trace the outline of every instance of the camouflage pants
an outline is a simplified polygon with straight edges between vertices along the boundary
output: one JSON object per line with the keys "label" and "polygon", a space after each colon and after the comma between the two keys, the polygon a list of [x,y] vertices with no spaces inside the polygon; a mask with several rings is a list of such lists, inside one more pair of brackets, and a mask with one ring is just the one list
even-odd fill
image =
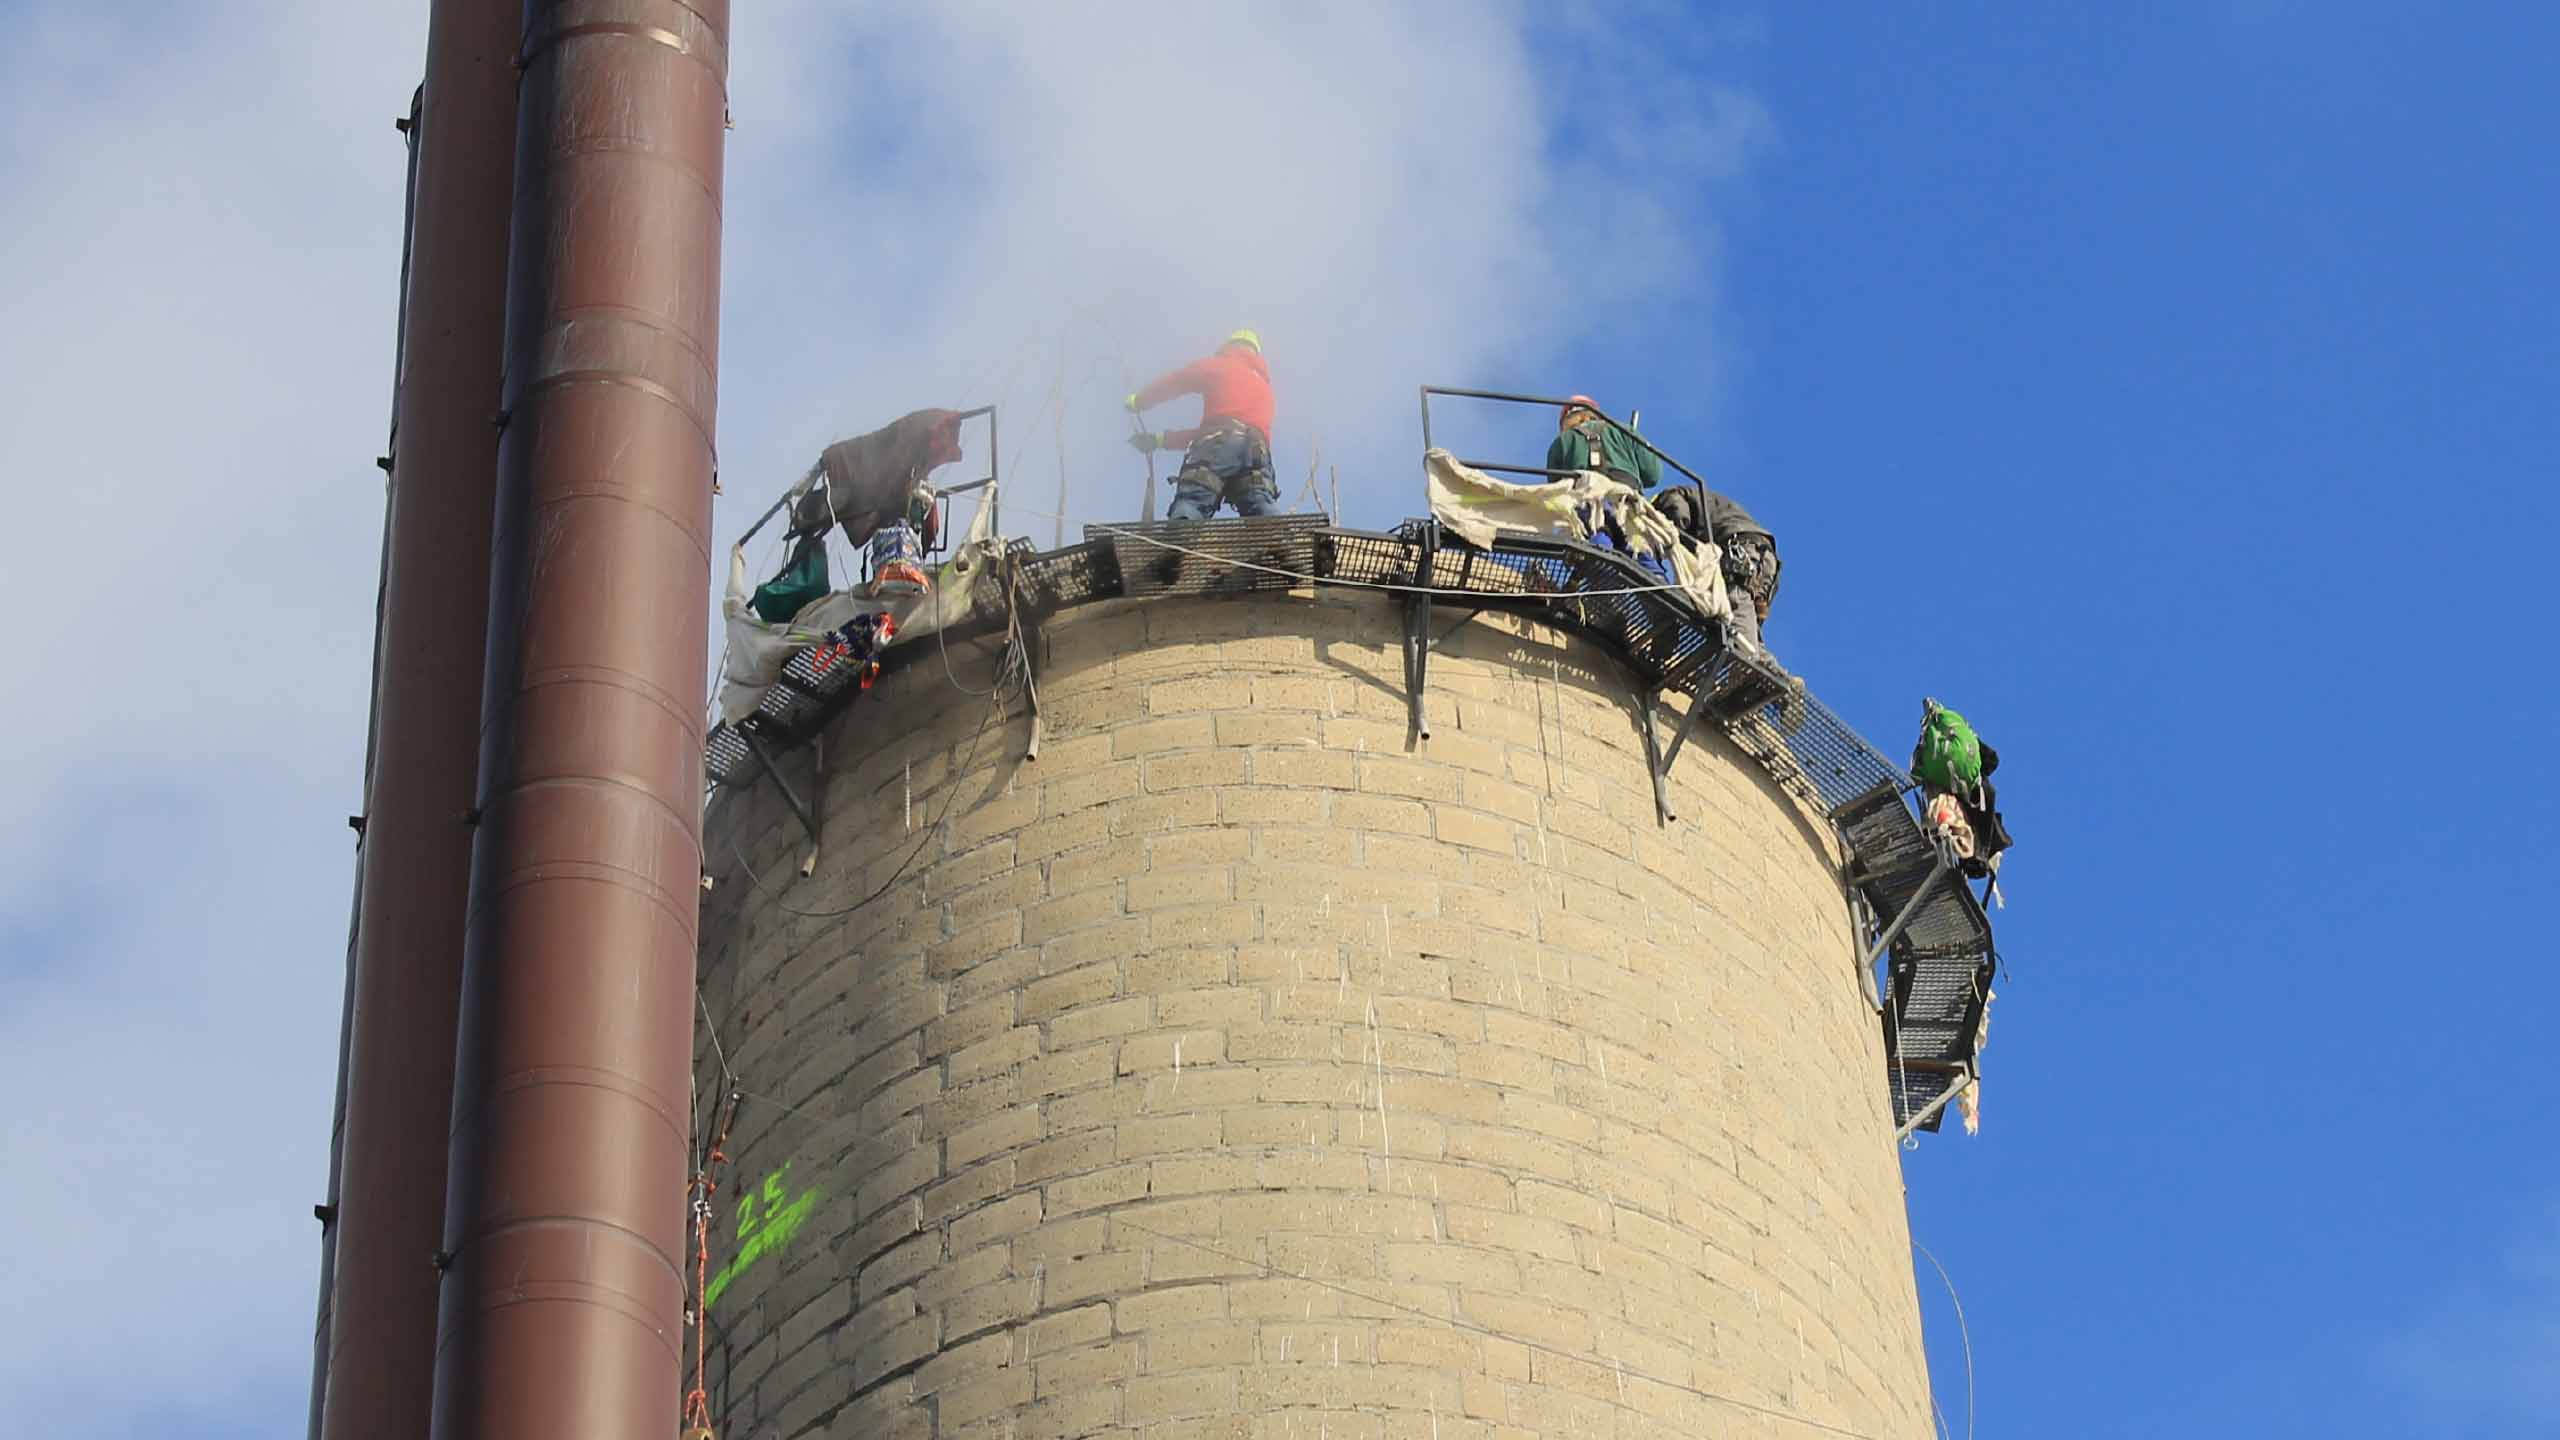
{"label": "camouflage pants", "polygon": [[1166,515],[1171,520],[1199,520],[1213,517],[1224,503],[1233,505],[1240,516],[1261,516],[1278,511],[1276,486],[1268,444],[1259,432],[1238,421],[1221,421],[1210,426],[1190,445],[1176,478],[1176,495]]}
{"label": "camouflage pants", "polygon": [[1733,624],[1749,638],[1757,641],[1777,592],[1780,564],[1772,539],[1764,534],[1737,534],[1722,542],[1721,568],[1734,609]]}

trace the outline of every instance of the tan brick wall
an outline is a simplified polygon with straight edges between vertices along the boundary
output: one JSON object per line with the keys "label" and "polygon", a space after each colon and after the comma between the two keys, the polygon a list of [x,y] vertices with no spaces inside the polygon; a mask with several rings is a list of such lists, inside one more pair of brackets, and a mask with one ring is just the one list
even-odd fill
{"label": "tan brick wall", "polygon": [[[1931,1433],[1907,1233],[1879,1053],[1828,836],[1716,736],[1685,750],[1673,784],[1679,822],[1658,827],[1623,677],[1604,651],[1492,614],[1457,630],[1430,663],[1431,741],[1407,743],[1396,613],[1383,599],[1326,595],[1130,602],[1069,612],[1051,626],[1042,758],[1025,763],[1019,711],[998,722],[929,655],[854,705],[823,747],[824,848],[812,879],[795,874],[807,844],[768,785],[713,806],[702,978],[719,1039],[743,1089],[713,1264],[734,1253],[734,1190],[782,1167],[786,1193],[820,1192],[805,1228],[739,1274],[715,1308],[713,1379],[724,1434],[742,1437],[1325,1437],[1426,1440],[1823,1434],[1711,1395],[1882,1438]],[[949,652],[960,684],[989,683],[984,646]],[[784,762],[795,786],[813,780],[807,752]]]}

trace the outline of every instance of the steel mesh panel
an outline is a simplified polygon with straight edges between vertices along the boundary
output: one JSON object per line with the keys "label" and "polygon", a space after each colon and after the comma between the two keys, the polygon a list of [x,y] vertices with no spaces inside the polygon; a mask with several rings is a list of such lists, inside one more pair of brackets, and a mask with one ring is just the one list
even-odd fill
{"label": "steel mesh panel", "polygon": [[1905,792],[1913,786],[1909,776],[1815,696],[1780,688],[1769,698],[1745,705],[1727,724],[1736,741],[1807,798],[1829,811],[1838,808],[1882,785]]}
{"label": "steel mesh panel", "polygon": [[1838,809],[1833,817],[1855,853],[1863,873],[1875,877],[1905,875],[1903,900],[1935,857],[1928,840],[1895,784],[1880,783]]}
{"label": "steel mesh panel", "polygon": [[[1788,689],[1785,673],[1724,646],[1721,626],[1701,620],[1700,627],[1713,637],[1713,643],[1702,650],[1696,661],[1677,672],[1674,684],[1734,730],[1738,719],[1783,696]],[[1773,739],[1766,747],[1767,753],[1751,751],[1760,758],[1783,780],[1787,777],[1776,764],[1791,764],[1790,753],[1782,740]]]}
{"label": "steel mesh panel", "polygon": [[[1693,669],[1722,646],[1717,627],[1699,621],[1684,600],[1658,588],[1664,582],[1623,554],[1547,537],[1506,532],[1491,549],[1480,549],[1444,531],[1438,535],[1428,582],[1435,590],[1527,603],[1516,606],[1585,634],[1617,651],[1649,684],[1662,685],[1668,677]],[[1418,556],[1422,540],[1422,521],[1408,525],[1398,536]],[[1397,568],[1409,574],[1409,562]],[[1445,595],[1443,603],[1461,603]]]}
{"label": "steel mesh panel", "polygon": [[1887,1044],[1891,1063],[1896,1066],[1929,1064],[1972,1068],[1984,1000],[1995,966],[1989,959],[1973,965],[1943,959],[1897,961],[1893,978],[1893,1011],[1887,1016]]}
{"label": "steel mesh panel", "polygon": [[713,785],[726,784],[750,756],[744,741],[729,722],[724,720],[714,725],[707,735],[705,745],[705,769],[707,781]]}
{"label": "steel mesh panel", "polygon": [[1025,558],[1017,569],[1018,594],[1030,608],[1044,613],[1121,595],[1121,586],[1117,555],[1108,541],[1095,540]]}
{"label": "steel mesh panel", "polygon": [[802,722],[808,709],[803,693],[788,686],[779,684],[766,691],[759,704],[756,714],[763,721],[766,732],[776,734],[794,733]]}
{"label": "steel mesh panel", "polygon": [[821,699],[832,697],[851,681],[858,667],[841,663],[835,664],[822,671],[817,666],[814,650],[804,649],[792,655],[783,667],[781,689],[792,690],[804,696]]}
{"label": "steel mesh panel", "polygon": [[1933,886],[1896,943],[1896,949],[1919,955],[1968,961],[1990,949],[1991,937],[1987,918],[1960,874],[1951,873]]}
{"label": "steel mesh panel", "polygon": [[1856,857],[1858,882],[1880,924],[1889,924],[1919,897],[1919,903],[1892,946],[1895,956],[1949,957],[1966,966],[1991,948],[1989,922],[1960,876],[1950,873],[1930,882],[1938,854],[1892,783],[1883,781],[1834,816]]}
{"label": "steel mesh panel", "polygon": [[1953,1025],[1929,1025],[1896,1021],[1894,1044],[1888,1049],[1907,1063],[1953,1064],[1967,1059],[1966,1035]]}
{"label": "steel mesh panel", "polygon": [[[1888,1088],[1896,1127],[1909,1123],[1912,1117],[1928,1107],[1965,1079],[1964,1071],[1906,1061],[1902,1066],[1888,1064]],[[1948,1110],[1942,1107],[1917,1126],[1921,1132],[1937,1132]]]}
{"label": "steel mesh panel", "polygon": [[[1435,586],[1491,595],[1556,595],[1590,587],[1577,570],[1576,547],[1519,532],[1506,533],[1491,549],[1477,549],[1452,531],[1440,528],[1433,536]],[[1400,533],[1407,543],[1419,546],[1425,526],[1416,522]]]}
{"label": "steel mesh panel", "polygon": [[[1897,957],[1891,968],[1896,1014],[1907,1045],[1904,1053],[1913,1058],[1967,1058],[1972,1028],[1978,1019],[1991,968],[1988,957],[1973,960],[1944,956],[1936,957]],[[1965,1052],[1923,1056],[1918,1049],[1908,1047],[1912,1036],[1924,1032],[1944,1032]]]}
{"label": "steel mesh panel", "polygon": [[1595,550],[1571,556],[1569,568],[1573,583],[1568,598],[1555,603],[1555,609],[1572,612],[1579,626],[1620,650],[1625,659],[1650,681],[1656,681],[1682,658],[1683,649],[1694,650],[1700,645],[1699,634],[1712,628],[1684,606],[1675,608],[1657,593],[1642,590],[1662,582],[1628,558]]}
{"label": "steel mesh panel", "polygon": [[[1431,522],[1414,521],[1389,534],[1332,528],[1322,534],[1323,575],[1340,583],[1429,587],[1440,604],[1461,604],[1473,596],[1577,630],[1614,649],[1650,682],[1693,668],[1722,647],[1717,628],[1697,622],[1684,602],[1656,589],[1659,579],[1618,553],[1549,538],[1507,532],[1491,550],[1476,547],[1443,530],[1424,543]],[[1431,557],[1427,573],[1421,569],[1426,547]]]}
{"label": "steel mesh panel", "polygon": [[1891,946],[1887,1036],[1898,1123],[1945,1091],[1945,1081],[1914,1096],[1902,1093],[1902,1071],[1917,1065],[1971,1067],[1983,1003],[1997,966],[1988,921],[1961,877],[1949,873],[1929,882],[1938,860],[1936,849],[1903,798],[1902,781],[1888,776],[1837,810],[1833,818],[1854,854],[1856,881],[1878,926],[1890,925],[1919,896],[1918,904]]}
{"label": "steel mesh panel", "polygon": [[1087,540],[1107,543],[1116,555],[1123,594],[1133,597],[1166,594],[1225,594],[1288,589],[1307,582],[1314,573],[1317,532],[1331,528],[1322,515],[1282,515],[1218,520],[1138,522],[1086,527]]}
{"label": "steel mesh panel", "polygon": [[1419,548],[1405,535],[1373,532],[1332,527],[1318,533],[1318,572],[1339,582],[1363,585],[1410,584]]}
{"label": "steel mesh panel", "polygon": [[[1897,837],[1877,841],[1874,850],[1858,844],[1859,829],[1843,826],[1858,859],[1860,885],[1880,924],[1888,924],[1907,909],[1913,911],[1891,946],[1894,956],[1945,959],[1965,968],[1991,948],[1989,923],[1960,876],[1950,873],[1930,882],[1936,854],[1913,820],[1908,839]],[[1866,826],[1869,835],[1885,827]]]}
{"label": "steel mesh panel", "polygon": [[1570,580],[1564,563],[1521,554],[1479,550],[1444,534],[1434,551],[1432,573],[1429,582],[1433,588],[1498,597],[1546,594],[1565,588]]}

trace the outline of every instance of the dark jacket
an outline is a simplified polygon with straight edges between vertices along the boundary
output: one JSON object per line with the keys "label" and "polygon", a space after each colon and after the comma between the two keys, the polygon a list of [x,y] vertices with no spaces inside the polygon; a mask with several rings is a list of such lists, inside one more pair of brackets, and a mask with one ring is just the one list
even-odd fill
{"label": "dark jacket", "polygon": [[1713,536],[1720,544],[1735,536],[1754,535],[1769,539],[1774,547],[1774,535],[1737,502],[1719,492],[1710,489],[1706,492],[1709,504],[1709,519]]}
{"label": "dark jacket", "polygon": [[824,487],[813,487],[794,507],[790,536],[823,533],[832,514],[853,544],[862,545],[879,527],[905,519],[918,486],[934,468],[961,458],[956,411],[928,409],[910,413],[882,429],[828,446],[813,469],[824,474]]}
{"label": "dark jacket", "polygon": [[1738,536],[1750,535],[1766,538],[1775,550],[1774,535],[1736,502],[1719,492],[1706,490],[1706,515],[1698,516],[1698,489],[1685,483],[1668,488],[1654,497],[1655,508],[1685,533],[1722,544]]}
{"label": "dark jacket", "polygon": [[1550,470],[1595,470],[1643,490],[1651,490],[1661,483],[1660,461],[1653,451],[1612,422],[1592,418],[1558,432],[1548,451],[1544,467]]}

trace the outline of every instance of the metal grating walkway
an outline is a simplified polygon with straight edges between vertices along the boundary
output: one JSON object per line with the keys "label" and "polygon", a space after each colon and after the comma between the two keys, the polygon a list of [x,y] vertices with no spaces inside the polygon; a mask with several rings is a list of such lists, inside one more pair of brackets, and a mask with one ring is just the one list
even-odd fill
{"label": "metal grating walkway", "polygon": [[1124,595],[1134,597],[1177,594],[1216,595],[1294,588],[1315,574],[1316,535],[1328,526],[1323,516],[1280,515],[1223,521],[1182,520],[1086,526],[1087,541],[1108,544],[1116,554]]}
{"label": "metal grating walkway", "polygon": [[[1830,817],[1852,853],[1850,876],[1872,918],[1868,945],[1883,943],[1891,980],[1884,1016],[1889,1090],[1897,1126],[1938,1130],[1946,1098],[1974,1074],[1974,1039],[1997,960],[1986,915],[1953,873],[1932,876],[1939,859],[1911,804],[1914,781],[1825,705],[1764,659],[1727,647],[1724,630],[1624,554],[1551,538],[1506,535],[1490,550],[1469,546],[1426,519],[1384,533],[1332,527],[1320,515],[1088,525],[1084,543],[1042,554],[1016,541],[1004,557],[1026,624],[1085,603],[1124,597],[1235,594],[1335,583],[1428,594],[1429,605],[1509,610],[1582,634],[1611,650],[1630,668],[1647,703],[1676,694],[1714,719],[1775,781]],[[805,652],[793,659],[757,714],[738,726],[720,723],[706,736],[705,767],[711,785],[751,783],[762,772],[756,746],[771,754],[809,740],[859,696],[855,667],[841,664],[821,674]],[[995,633],[1007,623],[1000,576],[981,577],[967,618],[943,632],[954,641]],[[1429,649],[1427,633],[1408,649],[1417,702]],[[920,643],[901,640],[881,655],[886,669],[921,653]],[[1681,732],[1657,770],[1676,758]],[[1427,623],[1427,604],[1409,612]]]}
{"label": "metal grating walkway", "polygon": [[[1390,534],[1335,529],[1325,533],[1331,561],[1328,578],[1376,584],[1424,585],[1436,591],[1434,603],[1459,606],[1481,598],[1486,607],[1512,609],[1569,627],[1615,650],[1653,686],[1687,692],[1688,677],[1725,650],[1719,625],[1699,619],[1686,600],[1623,554],[1574,543],[1532,536],[1506,537],[1490,552],[1466,545],[1428,521],[1412,521]],[[1416,578],[1427,553],[1429,573]]]}
{"label": "metal grating walkway", "polygon": [[1918,1128],[1934,1132],[1944,1117],[1944,1108],[1930,1108],[1972,1077],[1980,1020],[1998,962],[1988,918],[1958,873],[1947,867],[1906,801],[1903,786],[1887,780],[1834,811],[1834,819],[1853,854],[1850,874],[1877,925],[1890,928],[1889,961],[1890,991],[1885,1013],[1885,1038],[1897,1126],[1921,1116]]}
{"label": "metal grating walkway", "polygon": [[[761,771],[746,732],[773,754],[809,741],[860,695],[859,666],[839,663],[820,670],[812,651],[803,650],[786,662],[779,683],[766,693],[755,714],[736,724],[721,720],[706,733],[704,761],[708,786],[751,782]],[[1004,561],[1012,565],[1018,595],[1026,610],[1042,614],[1118,593],[1116,571],[1105,588],[1094,583],[1097,568],[1108,570],[1110,558],[1086,545],[1034,556],[1027,541],[1010,543]],[[1006,620],[998,567],[991,567],[972,589],[969,614],[943,631],[948,640],[972,639],[1001,630]],[[924,652],[912,643],[894,643],[879,656],[885,672]]]}

